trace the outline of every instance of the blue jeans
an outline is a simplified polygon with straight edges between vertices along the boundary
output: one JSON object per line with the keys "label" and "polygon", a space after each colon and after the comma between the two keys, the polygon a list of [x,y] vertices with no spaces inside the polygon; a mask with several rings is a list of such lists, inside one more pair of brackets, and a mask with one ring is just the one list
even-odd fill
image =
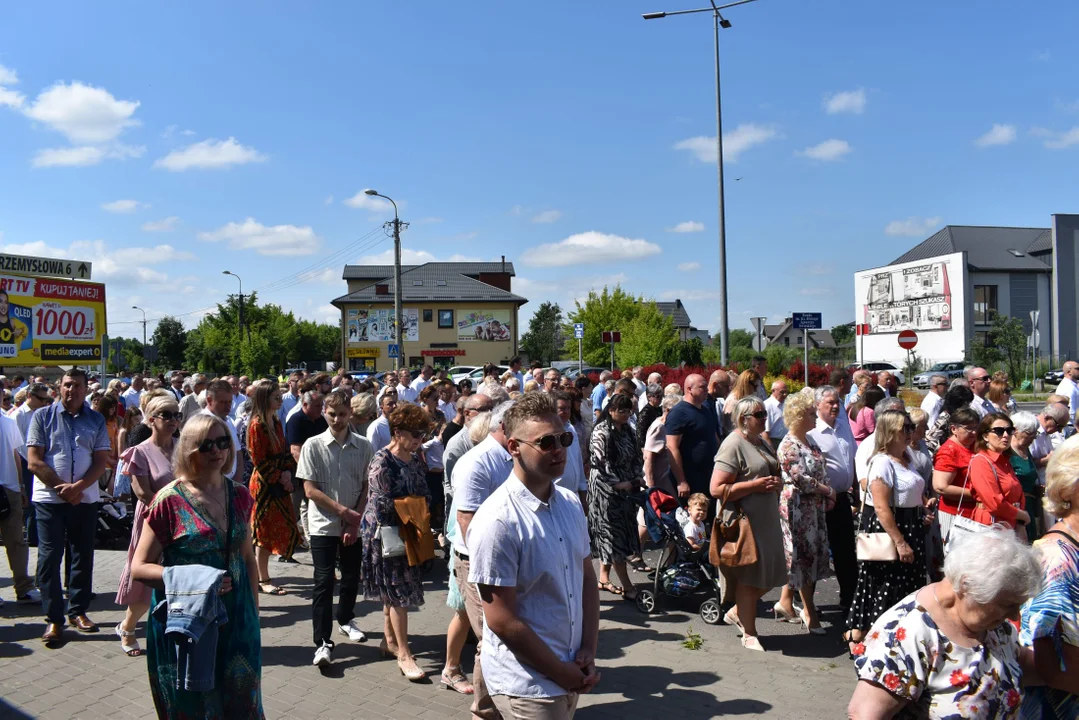
{"label": "blue jeans", "polygon": [[70,594],[66,615],[72,617],[86,614],[91,598],[97,507],[96,502],[73,505],[66,503],[34,503],[36,510],[38,545],[37,585],[41,593],[43,608],[48,622],[64,624],[65,604],[60,574],[65,547],[69,547],[71,555]]}

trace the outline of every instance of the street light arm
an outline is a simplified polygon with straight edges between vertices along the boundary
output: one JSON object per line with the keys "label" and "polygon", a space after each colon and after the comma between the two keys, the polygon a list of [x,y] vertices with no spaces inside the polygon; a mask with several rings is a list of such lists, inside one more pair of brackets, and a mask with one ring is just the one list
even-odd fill
{"label": "street light arm", "polygon": [[715,13],[725,9],[757,1],[755,0],[738,0],[738,1],[722,5],[717,7],[713,3],[711,7],[687,10],[647,13],[641,16],[646,20],[659,19],[670,16],[700,13],[702,12]]}
{"label": "street light arm", "polygon": [[368,189],[363,192],[369,196],[380,197],[389,201],[393,205],[395,213],[395,217],[398,217],[398,207],[393,199],[378,192],[372,189]]}

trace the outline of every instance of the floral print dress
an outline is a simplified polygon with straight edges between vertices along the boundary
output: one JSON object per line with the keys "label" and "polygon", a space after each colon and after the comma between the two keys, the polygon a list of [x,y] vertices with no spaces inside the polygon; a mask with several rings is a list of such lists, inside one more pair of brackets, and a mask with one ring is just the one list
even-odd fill
{"label": "floral print dress", "polygon": [[1018,717],[1022,696],[1018,630],[1008,621],[987,632],[985,642],[972,648],[957,646],[941,632],[925,608],[918,602],[915,591],[881,616],[872,627],[864,642],[855,646],[855,666],[858,678],[882,687],[895,696],[909,701],[895,717],[902,719],[959,720],[1001,719],[1012,720]]}
{"label": "floral print dress", "polygon": [[[592,553],[605,564],[620,562],[640,553],[640,543],[636,521],[638,507],[630,497],[643,483],[643,458],[637,447],[635,433],[628,423],[619,428],[610,420],[605,420],[594,428],[590,441],[591,468],[588,481],[588,516]],[[635,484],[632,491],[615,490],[614,485],[627,481]]]}
{"label": "floral print dress", "polygon": [[262,422],[255,418],[246,426],[247,441],[254,470],[250,478],[249,489],[255,501],[251,520],[255,545],[269,549],[273,554],[288,558],[292,556],[300,539],[291,494],[273,490],[275,485],[280,485],[282,471],[290,472],[293,483],[297,482],[295,475],[296,464],[285,441],[281,425],[274,419],[272,432],[276,433],[273,440]]}
{"label": "floral print dress", "polygon": [[826,520],[825,496],[815,492],[817,484],[826,483],[826,465],[820,449],[813,444],[802,441],[789,432],[781,442],[777,452],[784,484],[780,495],[779,508],[789,586],[796,589],[823,579],[829,575],[829,549]]}

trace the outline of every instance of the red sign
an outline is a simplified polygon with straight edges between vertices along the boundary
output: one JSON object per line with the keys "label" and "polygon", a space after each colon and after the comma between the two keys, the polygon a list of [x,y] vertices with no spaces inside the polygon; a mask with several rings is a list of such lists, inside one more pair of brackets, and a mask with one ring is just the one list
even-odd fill
{"label": "red sign", "polygon": [[899,333],[898,338],[898,343],[900,347],[906,350],[911,350],[917,345],[918,339],[916,332],[908,329]]}
{"label": "red sign", "polygon": [[856,336],[861,336],[870,334],[870,324],[856,324],[855,326]]}
{"label": "red sign", "polygon": [[602,331],[601,335],[603,343],[621,343],[621,335],[620,331]]}
{"label": "red sign", "polygon": [[425,349],[421,351],[421,356],[429,357],[432,356],[444,357],[453,356],[464,356],[467,352],[462,349]]}

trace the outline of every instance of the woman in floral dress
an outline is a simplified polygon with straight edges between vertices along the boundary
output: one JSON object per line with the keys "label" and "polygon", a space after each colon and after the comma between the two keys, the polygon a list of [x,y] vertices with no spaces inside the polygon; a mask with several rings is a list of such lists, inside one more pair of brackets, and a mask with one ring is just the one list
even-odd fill
{"label": "woman in floral dress", "polygon": [[[820,625],[814,597],[816,583],[829,575],[829,548],[825,512],[834,504],[836,493],[826,482],[826,465],[820,449],[806,436],[816,425],[816,409],[812,391],[803,391],[788,397],[784,405],[784,421],[788,431],[777,451],[783,483],[779,504],[781,526],[789,581],[783,588],[781,600],[773,607],[777,617],[792,621],[799,618],[811,633],[822,635],[826,632]],[[792,589],[798,591],[804,605],[796,617]]]}
{"label": "woman in floral dress", "polygon": [[374,454],[368,469],[368,499],[360,527],[363,544],[362,582],[366,599],[383,603],[384,619],[384,641],[380,648],[381,654],[396,656],[400,671],[411,681],[421,681],[426,675],[417,665],[408,643],[408,607],[419,607],[424,602],[421,566],[411,567],[406,556],[383,558],[378,526],[393,527],[401,525],[394,502],[398,497],[423,496],[431,503],[426,478],[427,466],[419,451],[430,428],[430,420],[426,412],[414,404],[404,404],[392,412],[388,419],[391,435],[390,444]]}

